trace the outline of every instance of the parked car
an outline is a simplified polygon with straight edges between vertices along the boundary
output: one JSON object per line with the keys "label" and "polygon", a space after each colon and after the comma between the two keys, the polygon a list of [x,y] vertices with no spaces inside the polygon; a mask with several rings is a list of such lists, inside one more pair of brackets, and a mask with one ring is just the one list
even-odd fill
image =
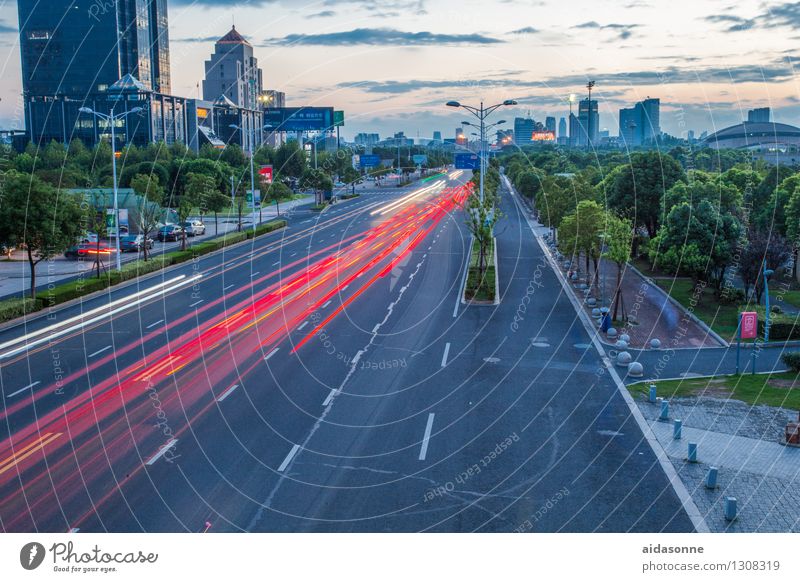
{"label": "parked car", "polygon": [[168,224],[163,227],[158,231],[157,238],[160,242],[175,241],[179,240],[181,238],[183,230],[179,225],[173,224]]}
{"label": "parked car", "polygon": [[200,236],[205,234],[205,225],[199,220],[191,220],[183,222],[180,226],[186,231],[187,236]]}
{"label": "parked car", "polygon": [[150,238],[145,238],[143,234],[127,235],[120,238],[120,251],[124,252],[128,251],[133,252],[141,252],[145,247],[149,249],[153,248],[154,241]]}

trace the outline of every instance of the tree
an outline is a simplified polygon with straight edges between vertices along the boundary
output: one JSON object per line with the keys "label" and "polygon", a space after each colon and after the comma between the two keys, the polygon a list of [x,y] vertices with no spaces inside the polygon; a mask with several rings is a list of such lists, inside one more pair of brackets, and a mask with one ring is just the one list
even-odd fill
{"label": "tree", "polygon": [[624,305],[621,286],[623,269],[629,260],[631,255],[633,235],[633,230],[631,224],[628,220],[619,218],[608,211],[606,218],[603,239],[605,246],[603,256],[617,264],[617,275],[612,320],[618,320],[618,311],[621,301]]}
{"label": "tree", "polygon": [[276,151],[274,155],[274,178],[276,181],[280,178],[300,178],[304,173],[306,169],[306,154],[297,141],[290,141],[280,146]]}
{"label": "tree", "polygon": [[138,219],[140,232],[144,238],[143,258],[146,262],[149,257],[149,250],[148,245],[149,235],[156,230],[160,222],[163,210],[160,204],[163,199],[164,194],[156,174],[145,175],[140,174],[133,177],[131,181],[131,186],[140,198],[138,213],[139,217]]}
{"label": "tree", "polygon": [[467,215],[467,226],[479,248],[479,252],[477,284],[479,289],[483,284],[487,265],[487,254],[493,239],[494,228],[500,217],[500,213],[497,207],[497,191],[499,184],[499,174],[492,167],[487,172],[484,182],[484,197],[482,201],[479,190],[480,176],[478,171],[474,172],[472,181],[474,186],[472,192],[463,204]]}
{"label": "tree", "polygon": [[61,192],[32,175],[10,171],[5,174],[4,195],[0,200],[0,240],[17,245],[24,245],[30,269],[30,296],[36,298],[36,265],[43,260],[56,256],[74,244],[81,233],[82,227],[82,211],[76,198]]}
{"label": "tree", "polygon": [[634,227],[644,227],[651,239],[655,237],[664,215],[670,210],[663,207],[664,194],[678,182],[687,180],[679,163],[670,156],[653,151],[633,154],[630,163],[622,167],[615,174],[615,178],[606,188],[608,206],[619,215],[631,219]]}
{"label": "tree", "polygon": [[309,189],[313,189],[315,194],[315,203],[320,206],[324,200],[324,192],[331,191],[333,187],[333,183],[329,175],[321,169],[308,169],[303,175],[301,181],[301,187]]}
{"label": "tree", "polygon": [[586,261],[586,281],[587,285],[591,283],[590,274],[590,260],[594,264],[594,281],[595,287],[599,282],[597,278],[598,262],[600,257],[602,238],[607,220],[607,214],[599,204],[592,200],[582,200],[577,205],[575,211],[563,219],[559,228],[559,247],[564,254],[577,257],[584,256]]}
{"label": "tree", "polygon": [[280,215],[280,210],[279,203],[281,199],[286,199],[291,198],[293,194],[290,188],[281,182],[273,182],[267,186],[264,202],[268,203],[275,202],[277,214]]}
{"label": "tree", "polygon": [[537,208],[541,222],[554,229],[558,227],[566,216],[575,211],[580,201],[594,198],[595,194],[594,189],[587,183],[579,179],[567,176],[549,176],[544,179],[541,191],[538,197]]}
{"label": "tree", "polygon": [[766,260],[766,268],[775,271],[784,266],[792,255],[792,248],[782,236],[775,234],[771,236],[766,232],[759,229],[754,229],[748,234],[749,242],[745,249],[741,252],[740,261],[740,275],[744,284],[746,297],[750,295],[751,288],[756,294],[756,303],[760,303],[764,289],[763,280],[763,265]]}

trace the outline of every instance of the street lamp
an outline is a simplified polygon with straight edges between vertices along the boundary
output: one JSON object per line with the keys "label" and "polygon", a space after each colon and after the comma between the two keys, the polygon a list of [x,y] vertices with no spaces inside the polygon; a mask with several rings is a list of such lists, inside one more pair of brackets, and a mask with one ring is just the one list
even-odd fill
{"label": "street lamp", "polygon": [[[250,158],[250,169],[251,187],[252,211],[253,231],[255,232],[257,225],[255,215],[255,190],[254,167],[254,151],[255,133],[254,128],[251,133],[249,142]],[[237,131],[243,131],[241,127],[234,124],[230,124],[229,127]],[[251,122],[251,128],[253,125]]]}
{"label": "street lamp", "polygon": [[769,341],[770,321],[770,306],[769,297],[768,278],[774,274],[774,270],[767,268],[765,259],[762,263],[765,291],[765,305],[766,309],[765,322],[765,337],[764,339],[765,343]]}
{"label": "street lamp", "polygon": [[109,114],[100,113],[88,107],[82,107],[78,109],[79,113],[90,114],[109,123],[111,130],[112,165],[113,185],[113,206],[115,233],[115,256],[116,270],[121,270],[120,233],[119,217],[118,194],[118,188],[116,160],[115,124],[117,120],[123,119],[132,114],[137,114],[143,111],[143,107],[135,107],[127,111],[117,114],[114,113],[114,105]]}
{"label": "street lamp", "polygon": [[517,101],[508,99],[501,103],[486,107],[481,100],[480,107],[475,107],[462,104],[457,101],[448,101],[445,106],[457,108],[463,108],[468,111],[480,121],[481,148],[480,165],[480,199],[482,203],[485,197],[484,190],[485,163],[484,146],[486,130],[485,121],[490,114],[500,107],[517,105]]}

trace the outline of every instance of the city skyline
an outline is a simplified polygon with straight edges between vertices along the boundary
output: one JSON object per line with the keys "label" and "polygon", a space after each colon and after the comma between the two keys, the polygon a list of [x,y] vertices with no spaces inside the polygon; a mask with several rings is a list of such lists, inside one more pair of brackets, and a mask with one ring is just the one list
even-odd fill
{"label": "city skyline", "polygon": [[[744,120],[748,109],[771,106],[774,120],[795,123],[800,115],[799,101],[792,83],[792,54],[786,38],[800,26],[800,13],[792,3],[741,3],[732,14],[724,2],[707,2],[702,13],[693,5],[692,18],[679,17],[683,3],[667,8],[632,2],[598,8],[580,1],[566,8],[546,1],[519,6],[506,3],[494,7],[491,22],[481,19],[478,2],[384,2],[379,10],[370,12],[364,3],[330,0],[294,7],[283,2],[202,0],[169,2],[173,95],[196,97],[203,75],[203,64],[214,44],[236,22],[241,33],[252,43],[264,73],[264,86],[287,92],[287,105],[330,105],[347,110],[347,123],[342,134],[350,139],[361,131],[377,131],[384,136],[401,130],[411,137],[428,137],[421,128],[437,127],[447,135],[462,117],[443,108],[447,99],[494,102],[509,97],[520,103],[506,114],[511,118],[531,113],[540,122],[547,116],[566,117],[569,92],[585,98],[583,86],[589,77],[598,81],[593,96],[599,101],[600,127],[618,133],[618,111],[650,96],[662,99],[662,131],[681,137],[689,130],[710,132]],[[0,56],[4,78],[0,106],[0,127],[21,127],[21,79],[16,2],[0,2]],[[759,44],[759,55],[746,54],[741,48],[750,42]],[[593,49],[589,60],[582,54],[588,45]],[[263,24],[265,11],[270,15],[269,24]]]}

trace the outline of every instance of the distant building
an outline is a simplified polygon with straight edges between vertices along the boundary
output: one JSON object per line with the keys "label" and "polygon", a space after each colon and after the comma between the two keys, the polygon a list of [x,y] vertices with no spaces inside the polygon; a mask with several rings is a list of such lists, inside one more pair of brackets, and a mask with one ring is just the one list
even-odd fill
{"label": "distant building", "polygon": [[598,102],[595,100],[582,99],[579,103],[579,113],[577,118],[574,118],[574,122],[570,126],[570,143],[575,147],[586,147],[593,143],[597,143],[599,139],[599,125]]}
{"label": "distant building", "polygon": [[455,142],[457,145],[466,146],[467,144],[467,139],[464,133],[463,128],[459,127],[455,129]]}
{"label": "distant building", "polygon": [[636,103],[634,108],[619,109],[619,134],[621,147],[636,147],[653,143],[661,135],[660,122],[660,99],[647,98],[643,101]]}
{"label": "distant building", "polygon": [[442,135],[441,131],[434,131],[432,137],[433,141],[438,142],[442,142]]}
{"label": "distant building", "polygon": [[769,123],[771,119],[771,111],[769,107],[765,107],[761,108],[758,108],[748,111],[747,123]]}
{"label": "distant building", "polygon": [[514,122],[514,144],[518,146],[530,145],[533,141],[533,133],[536,129],[536,124],[535,120],[529,117],[527,118],[521,118],[517,117]]}
{"label": "distant building", "polygon": [[556,118],[554,117],[548,116],[546,118],[544,126],[546,131],[550,131],[554,133],[555,135],[556,131]]}
{"label": "distant building", "polygon": [[704,145],[714,149],[724,149],[729,148],[759,150],[769,149],[778,150],[797,149],[800,145],[800,128],[785,124],[768,122],[745,122],[723,129],[705,138]]}
{"label": "distant building", "polygon": [[355,140],[356,145],[370,147],[377,145],[380,141],[380,137],[378,133],[365,133],[361,132],[363,133],[359,133],[355,136]]}
{"label": "distant building", "polygon": [[566,138],[568,134],[567,131],[567,124],[566,120],[563,116],[559,121],[558,132],[558,138]]}
{"label": "distant building", "polygon": [[[262,111],[269,108],[279,108],[286,107],[286,97],[285,93],[277,90],[267,89],[262,92],[258,100]],[[286,132],[267,130],[267,135],[265,141],[270,147],[277,147],[286,142]]]}
{"label": "distant building", "polygon": [[215,101],[224,95],[237,106],[249,109],[255,109],[259,107],[259,99],[263,94],[262,72],[258,67],[252,45],[234,27],[215,43],[215,51],[205,63],[205,78],[203,82],[203,96],[206,101]]}

